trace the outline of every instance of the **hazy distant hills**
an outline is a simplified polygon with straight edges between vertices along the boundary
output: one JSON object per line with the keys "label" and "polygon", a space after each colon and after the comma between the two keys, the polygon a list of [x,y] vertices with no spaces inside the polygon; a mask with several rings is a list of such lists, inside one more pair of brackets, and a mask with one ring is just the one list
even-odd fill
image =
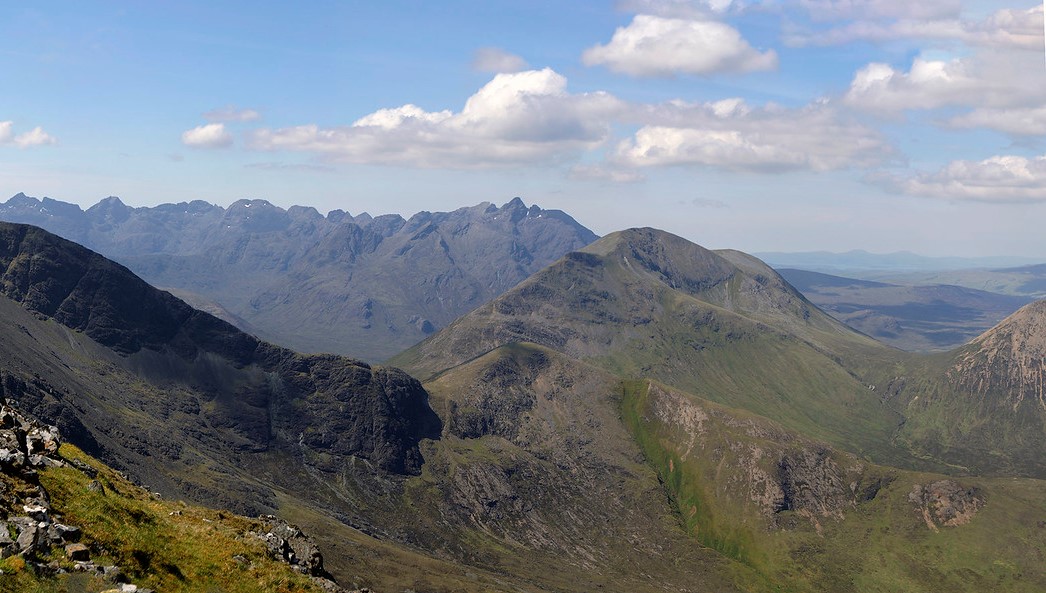
{"label": "hazy distant hills", "polygon": [[562,212],[526,206],[517,198],[500,207],[486,203],[445,213],[420,212],[407,220],[397,215],[350,215],[337,209],[324,216],[312,208],[296,206],[285,210],[262,200],[239,200],[226,209],[200,201],[131,209],[113,196],[87,209],[47,198],[39,200],[18,194],[0,206],[0,219],[37,225],[96,250],[123,263],[154,285],[181,290],[216,312],[225,311],[227,320],[241,320],[260,336],[302,351],[343,353],[374,361],[383,359],[416,342],[453,319],[497,295],[568,252],[592,242],[597,236]]}
{"label": "hazy distant hills", "polygon": [[823,310],[852,327],[887,344],[909,351],[932,351],[956,348],[977,336],[1032,300],[1026,296],[1007,295],[950,285],[930,285],[908,286],[848,278],[803,270],[782,268],[777,270],[787,281]]}
{"label": "hazy distant hills", "polygon": [[872,253],[862,250],[853,250],[840,253],[823,251],[809,252],[762,252],[753,254],[775,268],[795,268],[846,275],[855,271],[861,271],[871,273],[878,271],[893,273],[967,269],[980,268],[998,268],[1022,266],[1041,263],[1042,259],[1012,256],[982,257],[930,257],[904,251],[885,254]]}
{"label": "hazy distant hills", "polygon": [[377,591],[550,592],[679,592],[1036,591],[1046,590],[1045,465],[1046,411],[1043,401],[1046,313],[1041,302],[1031,304],[961,349],[922,356],[886,347],[825,314],[763,262],[738,251],[711,251],[657,229],[634,229],[613,233],[556,261],[392,359],[410,373],[330,355],[304,356],[261,341],[150,286],[121,266],[37,228],[0,223],[0,381],[20,386],[19,405],[47,421],[59,424],[72,441],[164,494],[247,511],[269,510],[304,526],[323,547],[327,568],[343,582]]}

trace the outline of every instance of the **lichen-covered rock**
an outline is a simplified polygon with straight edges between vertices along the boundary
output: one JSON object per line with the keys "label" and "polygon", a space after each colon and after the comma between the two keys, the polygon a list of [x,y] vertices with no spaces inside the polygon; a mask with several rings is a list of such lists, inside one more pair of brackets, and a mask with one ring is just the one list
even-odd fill
{"label": "lichen-covered rock", "polygon": [[295,526],[273,515],[265,515],[261,517],[266,532],[253,534],[264,542],[271,557],[286,563],[300,573],[309,575],[315,583],[329,593],[341,593],[346,591],[338,586],[324,568],[322,555],[312,539]]}

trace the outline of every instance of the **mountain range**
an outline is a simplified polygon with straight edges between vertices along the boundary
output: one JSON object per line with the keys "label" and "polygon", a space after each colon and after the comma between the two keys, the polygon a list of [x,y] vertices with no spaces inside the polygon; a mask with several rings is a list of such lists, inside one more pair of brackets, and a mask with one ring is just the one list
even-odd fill
{"label": "mountain range", "polygon": [[183,498],[248,514],[275,512],[314,534],[331,575],[343,584],[383,591],[1037,591],[1046,588],[1046,488],[1042,451],[1046,422],[1043,400],[1046,307],[1032,302],[963,347],[935,354],[913,354],[890,348],[828,316],[764,262],[738,251],[711,251],[658,229],[621,230],[567,253],[379,366],[334,355],[304,355],[269,344],[146,284],[126,268],[71,242],[26,225],[0,224],[0,371],[20,407],[59,427],[71,442],[170,499]]}
{"label": "mountain range", "polygon": [[285,210],[263,200],[240,200],[225,208],[200,201],[132,208],[111,196],[84,211],[76,205],[47,198],[40,200],[19,194],[0,205],[0,220],[36,225],[95,250],[123,264],[150,283],[167,288],[263,338],[305,352],[330,352],[375,361],[384,360],[509,288],[566,253],[592,242],[596,236],[563,212],[524,205],[518,197],[500,207],[487,203],[443,213],[420,212],[406,219],[398,215],[351,215],[338,209],[322,215],[313,208],[297,206]]}

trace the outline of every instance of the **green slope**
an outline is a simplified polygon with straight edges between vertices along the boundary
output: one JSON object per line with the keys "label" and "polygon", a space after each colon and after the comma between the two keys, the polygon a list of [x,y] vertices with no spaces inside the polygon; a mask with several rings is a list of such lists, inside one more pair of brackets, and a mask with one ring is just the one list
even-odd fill
{"label": "green slope", "polygon": [[[666,487],[686,530],[698,541],[754,568],[773,582],[779,591],[830,591],[835,592],[1038,591],[1046,587],[1046,572],[1040,559],[1046,551],[1046,484],[1038,480],[963,478],[957,482],[945,476],[904,471],[863,462],[847,454],[782,429],[779,424],[743,412],[727,409],[654,383],[640,381],[623,384],[623,417]],[[948,496],[920,495],[924,491],[946,492]]]}
{"label": "green slope", "polygon": [[650,377],[720,403],[779,419],[785,426],[874,459],[917,466],[925,463],[890,444],[892,436],[904,418],[874,393],[865,377],[872,368],[904,356],[844,327],[814,307],[765,265],[743,254],[727,252],[729,259],[666,233],[642,228],[609,235],[579,253],[571,254],[493,302],[457,320],[444,330],[390,361],[423,378],[470,359],[500,345],[517,341],[536,342],[625,377]]}

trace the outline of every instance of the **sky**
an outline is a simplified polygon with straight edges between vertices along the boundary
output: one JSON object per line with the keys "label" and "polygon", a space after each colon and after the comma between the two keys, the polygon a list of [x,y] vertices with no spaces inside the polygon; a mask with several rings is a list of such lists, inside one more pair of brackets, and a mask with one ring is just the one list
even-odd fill
{"label": "sky", "polygon": [[634,226],[657,226],[708,247],[763,251],[910,251],[930,255],[1046,257],[1046,72],[1042,4],[1012,0],[735,0],[505,1],[118,2],[46,1],[0,5],[0,201],[20,192],[89,206],[112,194],[134,207],[200,199],[225,206],[242,198],[375,214],[449,210],[486,201],[501,204],[516,196],[541,207],[562,209],[599,234]]}

